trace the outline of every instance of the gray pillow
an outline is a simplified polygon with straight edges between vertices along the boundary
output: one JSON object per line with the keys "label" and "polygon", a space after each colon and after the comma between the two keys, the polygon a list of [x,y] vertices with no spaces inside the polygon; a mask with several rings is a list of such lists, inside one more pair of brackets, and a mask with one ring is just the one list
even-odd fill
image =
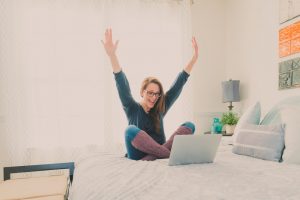
{"label": "gray pillow", "polygon": [[246,124],[239,128],[235,142],[234,142],[233,153],[244,155],[267,160],[276,161],[280,161],[282,156],[282,152],[284,147],[284,128],[282,124],[276,125],[260,125]]}
{"label": "gray pillow", "polygon": [[280,113],[282,109],[283,110],[291,106],[299,107],[300,105],[300,96],[293,96],[285,99],[276,104],[265,116],[261,122],[260,124],[264,125],[279,124],[281,123],[281,117]]}
{"label": "gray pillow", "polygon": [[247,108],[247,109],[245,112],[238,121],[238,122],[234,130],[233,141],[234,142],[235,142],[237,137],[239,133],[240,128],[244,126],[245,125],[250,124],[254,124],[258,125],[260,121],[261,113],[261,107],[260,102],[256,102],[256,103]]}

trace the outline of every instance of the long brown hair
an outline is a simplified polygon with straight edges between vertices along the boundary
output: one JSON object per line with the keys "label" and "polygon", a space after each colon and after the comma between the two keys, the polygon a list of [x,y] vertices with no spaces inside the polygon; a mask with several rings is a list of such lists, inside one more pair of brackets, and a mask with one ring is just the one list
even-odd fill
{"label": "long brown hair", "polygon": [[161,96],[159,98],[152,109],[150,110],[149,115],[150,115],[153,122],[154,122],[155,130],[158,134],[160,131],[160,113],[164,113],[165,111],[165,96],[163,88],[161,83],[157,78],[153,77],[148,77],[144,79],[141,86],[140,93],[142,94],[149,84],[152,83],[157,84],[159,87]]}

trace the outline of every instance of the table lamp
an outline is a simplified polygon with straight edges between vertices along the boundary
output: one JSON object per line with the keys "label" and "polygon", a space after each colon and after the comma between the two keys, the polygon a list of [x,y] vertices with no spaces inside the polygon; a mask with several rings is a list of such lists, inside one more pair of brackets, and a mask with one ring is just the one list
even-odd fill
{"label": "table lamp", "polygon": [[223,103],[229,102],[230,103],[228,107],[230,112],[232,110],[234,106],[233,107],[232,102],[238,102],[240,101],[239,86],[240,81],[238,80],[231,80],[231,79],[228,81],[223,81],[222,83],[223,99]]}

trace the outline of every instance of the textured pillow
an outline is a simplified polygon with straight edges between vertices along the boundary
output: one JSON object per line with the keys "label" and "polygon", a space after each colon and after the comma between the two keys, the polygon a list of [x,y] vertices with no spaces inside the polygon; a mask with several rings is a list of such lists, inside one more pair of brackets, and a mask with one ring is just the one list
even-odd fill
{"label": "textured pillow", "polygon": [[282,125],[259,125],[247,124],[239,128],[239,132],[234,143],[233,152],[234,153],[242,155],[245,155],[257,158],[274,161],[281,161],[282,152],[284,147],[284,129]]}
{"label": "textured pillow", "polygon": [[282,107],[278,107],[280,106],[273,108],[265,115],[260,123],[262,125],[267,125],[278,124],[282,123],[281,120],[281,116],[280,114]]}
{"label": "textured pillow", "polygon": [[241,117],[238,122],[235,128],[233,137],[233,141],[235,141],[237,136],[239,133],[239,131],[240,127],[241,127],[248,124],[259,124],[260,120],[261,112],[261,107],[259,102],[256,102],[256,103],[249,107]]}
{"label": "textured pillow", "polygon": [[292,106],[295,107],[300,107],[300,96],[294,96],[284,99],[271,108],[269,112],[265,115],[260,124],[265,125],[278,124],[282,123],[281,116],[281,111],[287,108]]}
{"label": "textured pillow", "polygon": [[293,163],[300,164],[300,109],[295,107],[291,107],[282,111],[281,116],[283,123],[285,123],[285,149],[283,155],[283,161],[289,163]]}

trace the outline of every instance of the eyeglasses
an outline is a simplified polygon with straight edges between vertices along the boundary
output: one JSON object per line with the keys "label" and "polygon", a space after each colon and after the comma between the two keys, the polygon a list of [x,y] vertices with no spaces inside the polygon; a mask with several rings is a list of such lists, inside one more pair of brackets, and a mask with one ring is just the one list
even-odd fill
{"label": "eyeglasses", "polygon": [[152,97],[155,96],[157,98],[161,97],[161,93],[153,93],[155,92],[145,90],[148,97]]}

